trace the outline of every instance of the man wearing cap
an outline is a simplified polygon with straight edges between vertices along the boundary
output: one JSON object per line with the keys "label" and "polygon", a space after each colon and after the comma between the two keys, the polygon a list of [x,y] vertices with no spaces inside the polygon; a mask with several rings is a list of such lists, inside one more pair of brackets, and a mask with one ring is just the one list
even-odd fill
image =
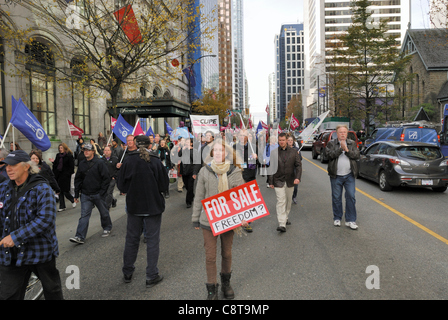
{"label": "man wearing cap", "polygon": [[59,254],[55,223],[56,215],[56,203],[54,194],[47,181],[41,175],[37,174],[39,170],[35,163],[31,162],[28,154],[22,150],[17,150],[10,153],[0,163],[6,165],[6,170],[10,180],[0,183],[0,228],[1,232],[0,249],[0,299],[24,299],[26,286],[32,272],[38,276],[42,283],[46,300],[63,299],[60,275],[56,267],[55,259]]}
{"label": "man wearing cap", "polygon": [[160,282],[163,278],[159,273],[158,267],[160,232],[162,214],[165,209],[165,199],[161,192],[167,192],[169,185],[169,179],[165,169],[158,156],[148,150],[150,139],[146,136],[140,135],[134,138],[140,152],[129,154],[126,158],[119,172],[118,181],[118,187],[121,192],[126,193],[127,229],[125,247],[123,257],[123,266],[124,282],[130,283],[135,268],[134,264],[136,260],[138,252],[140,237],[144,228],[147,247],[146,285],[148,289]]}
{"label": "man wearing cap", "polygon": [[103,231],[102,237],[108,237],[112,228],[112,224],[110,216],[104,200],[106,198],[107,192],[110,182],[110,177],[108,169],[104,161],[95,156],[95,150],[91,144],[85,143],[83,149],[86,159],[79,163],[77,172],[75,176],[75,202],[79,202],[79,197],[81,193],[81,213],[75,237],[69,239],[73,243],[83,244],[87,235],[89,221],[92,211],[94,205],[99,209]]}

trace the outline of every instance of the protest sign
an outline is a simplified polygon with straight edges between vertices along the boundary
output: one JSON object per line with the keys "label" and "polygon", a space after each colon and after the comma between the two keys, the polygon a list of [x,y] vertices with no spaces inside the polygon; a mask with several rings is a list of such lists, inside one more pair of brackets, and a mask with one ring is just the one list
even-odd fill
{"label": "protest sign", "polygon": [[208,131],[212,131],[215,135],[220,133],[219,117],[218,115],[209,116],[201,115],[190,115],[191,122],[193,130],[193,132],[197,134],[204,133]]}
{"label": "protest sign", "polygon": [[243,220],[250,222],[265,216],[270,215],[256,180],[253,180],[242,185],[231,189],[208,198],[201,201],[205,212],[208,218],[214,236],[231,230],[241,226]]}

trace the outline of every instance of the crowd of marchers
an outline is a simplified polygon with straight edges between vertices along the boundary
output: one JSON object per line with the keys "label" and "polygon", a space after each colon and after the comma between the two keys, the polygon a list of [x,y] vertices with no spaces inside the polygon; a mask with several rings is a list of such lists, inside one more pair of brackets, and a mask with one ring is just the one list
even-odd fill
{"label": "crowd of marchers", "polygon": [[[186,190],[185,204],[192,212],[192,223],[195,230],[202,230],[205,251],[207,299],[218,299],[219,291],[218,274],[223,297],[233,299],[235,294],[230,283],[232,268],[232,248],[234,235],[253,231],[250,221],[243,221],[239,227],[214,237],[200,201],[255,179],[258,175],[266,177],[266,187],[274,189],[276,197],[277,231],[283,234],[290,223],[288,218],[293,203],[297,203],[297,188],[302,178],[302,159],[300,149],[292,134],[280,133],[270,134],[263,130],[258,134],[250,130],[241,130],[236,135],[216,134],[206,132],[195,139],[190,137],[178,137],[172,142],[169,136],[127,136],[125,145],[113,139],[110,145],[101,139],[98,144],[93,140],[85,142],[81,137],[74,152],[64,143],[60,144],[56,156],[49,159],[50,165],[44,161],[40,150],[23,151],[18,145],[12,145],[10,151],[0,149],[0,228],[1,232],[0,249],[0,299],[23,299],[30,274],[35,273],[42,283],[45,299],[63,299],[61,280],[56,264],[56,259],[59,254],[56,232],[56,215],[58,211],[66,210],[65,199],[69,200],[74,208],[80,202],[81,212],[75,235],[68,240],[81,246],[86,240],[90,217],[94,207],[99,211],[104,237],[108,237],[113,230],[109,210],[117,204],[114,194],[115,187],[125,196],[127,224],[122,270],[124,283],[132,282],[140,240],[143,235],[147,250],[146,287],[151,288],[162,281],[163,277],[158,268],[162,214],[165,210],[165,199],[169,197],[170,178],[177,177],[177,192]],[[340,126],[336,129],[338,138],[329,143],[326,150],[329,160],[328,170],[332,192],[333,224],[340,227],[343,213],[342,191],[345,187],[346,203],[345,224],[356,231],[355,182],[359,152],[355,143],[347,138],[348,127]],[[221,267],[218,273],[217,256],[218,238],[221,243]],[[74,194],[71,188],[72,176],[74,181]]]}

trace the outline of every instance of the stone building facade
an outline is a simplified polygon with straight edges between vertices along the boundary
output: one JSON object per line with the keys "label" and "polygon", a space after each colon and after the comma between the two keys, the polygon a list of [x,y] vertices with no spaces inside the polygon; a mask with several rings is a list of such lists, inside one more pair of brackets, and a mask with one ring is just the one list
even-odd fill
{"label": "stone building facade", "polygon": [[402,115],[405,119],[411,116],[410,111],[412,108],[424,103],[428,103],[439,108],[440,115],[439,119],[442,119],[443,109],[440,104],[440,95],[444,95],[442,89],[448,85],[448,29],[410,29],[406,33],[402,48],[403,54],[412,56],[411,61],[406,71],[411,75],[411,80],[405,82],[401,84],[396,84],[395,91],[400,101],[400,107]]}

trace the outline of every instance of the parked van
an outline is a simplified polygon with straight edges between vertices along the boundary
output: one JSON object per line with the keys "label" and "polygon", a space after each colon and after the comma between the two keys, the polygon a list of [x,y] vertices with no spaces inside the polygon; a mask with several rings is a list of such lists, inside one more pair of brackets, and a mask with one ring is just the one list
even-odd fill
{"label": "parked van", "polygon": [[364,147],[366,148],[373,143],[379,141],[400,141],[423,142],[428,143],[436,145],[440,147],[440,137],[435,129],[430,127],[425,126],[421,126],[413,124],[404,124],[397,127],[393,127],[379,128],[375,129],[369,137],[365,141]]}

